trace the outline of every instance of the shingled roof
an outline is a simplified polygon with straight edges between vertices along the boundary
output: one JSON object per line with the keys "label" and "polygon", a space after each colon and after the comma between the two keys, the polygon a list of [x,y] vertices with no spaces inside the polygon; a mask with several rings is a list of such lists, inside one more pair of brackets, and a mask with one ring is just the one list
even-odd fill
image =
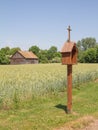
{"label": "shingled roof", "polygon": [[29,59],[33,59],[31,58],[35,59],[39,59],[38,58],[34,53],[30,51],[31,52],[27,51],[18,51],[24,58]]}
{"label": "shingled roof", "polygon": [[65,42],[61,50],[61,53],[67,52],[71,52],[73,48],[73,47],[77,44],[73,42]]}

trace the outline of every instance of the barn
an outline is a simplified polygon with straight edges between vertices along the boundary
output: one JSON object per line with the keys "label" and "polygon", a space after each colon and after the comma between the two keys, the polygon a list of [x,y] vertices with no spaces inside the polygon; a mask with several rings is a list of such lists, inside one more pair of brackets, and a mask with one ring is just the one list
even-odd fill
{"label": "barn", "polygon": [[10,60],[10,64],[38,64],[38,58],[35,54],[30,51],[31,52],[27,51],[19,51],[15,52],[11,57]]}

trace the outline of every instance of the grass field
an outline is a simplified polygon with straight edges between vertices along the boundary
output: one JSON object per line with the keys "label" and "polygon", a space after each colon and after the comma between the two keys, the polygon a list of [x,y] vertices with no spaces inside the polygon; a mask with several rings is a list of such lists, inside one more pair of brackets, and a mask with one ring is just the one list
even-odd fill
{"label": "grass field", "polygon": [[98,86],[98,82],[95,83],[95,81],[98,77],[98,64],[82,64],[74,65],[73,68],[73,111],[77,114],[66,115],[64,109],[65,109],[66,101],[66,66],[64,66],[60,64],[41,64],[37,65],[18,65],[0,66],[0,130],[50,130],[56,127],[58,127],[66,123],[67,122],[74,120],[86,115],[92,115],[96,117],[98,117]]}

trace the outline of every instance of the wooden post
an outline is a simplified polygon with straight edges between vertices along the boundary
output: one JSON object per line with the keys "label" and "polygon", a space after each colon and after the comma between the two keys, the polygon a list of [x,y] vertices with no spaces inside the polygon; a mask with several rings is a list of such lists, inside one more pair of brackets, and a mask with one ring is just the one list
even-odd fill
{"label": "wooden post", "polygon": [[[72,109],[72,65],[67,65],[67,113],[71,113]],[[68,42],[70,42],[70,31],[72,31],[69,25],[67,29],[68,31]]]}
{"label": "wooden post", "polygon": [[72,65],[67,65],[67,113],[71,113],[72,111]]}

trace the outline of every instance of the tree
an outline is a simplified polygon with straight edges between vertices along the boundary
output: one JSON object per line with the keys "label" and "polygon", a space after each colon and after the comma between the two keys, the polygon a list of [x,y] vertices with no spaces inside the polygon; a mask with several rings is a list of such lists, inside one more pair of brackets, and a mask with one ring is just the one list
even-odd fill
{"label": "tree", "polygon": [[79,40],[77,43],[78,52],[79,51],[83,50],[82,49],[81,41]]}
{"label": "tree", "polygon": [[81,52],[79,52],[78,55],[78,62],[83,63],[85,63],[85,58],[84,60],[85,55],[85,51]]}
{"label": "tree", "polygon": [[52,59],[52,63],[60,63],[61,62],[61,58],[59,57],[55,57]]}
{"label": "tree", "polygon": [[[96,50],[95,52],[97,44],[97,43],[95,38],[89,37],[87,38],[83,38],[83,39],[78,41],[77,43],[78,51],[79,52],[78,55],[78,61],[83,63],[86,62],[88,63],[89,61],[90,63],[93,62],[95,63],[96,62],[95,57],[93,60],[92,57],[93,52],[95,55]],[[91,55],[90,57],[90,53],[92,53]],[[93,49],[90,48],[94,48],[95,49]],[[88,49],[92,49],[91,50],[90,50]]]}
{"label": "tree", "polygon": [[85,52],[84,59],[85,63],[96,63],[96,49],[94,48],[90,48]]}
{"label": "tree", "polygon": [[9,57],[0,50],[0,64],[9,64],[10,62]]}
{"label": "tree", "polygon": [[19,47],[14,47],[16,48],[11,48],[9,54],[9,55],[13,55],[16,51],[21,50]]}
{"label": "tree", "polygon": [[29,51],[32,51],[35,55],[39,56],[40,48],[37,46],[31,46],[29,49]]}
{"label": "tree", "polygon": [[9,47],[4,47],[6,48],[1,48],[1,52],[7,55],[9,55],[10,49]]}
{"label": "tree", "polygon": [[47,54],[47,50],[40,50],[39,55],[39,62],[42,63],[48,63]]}
{"label": "tree", "polygon": [[96,47],[97,43],[95,38],[89,37],[87,38],[83,38],[80,42],[80,39],[77,43],[77,46],[79,51],[84,51],[90,48],[92,48]]}
{"label": "tree", "polygon": [[51,46],[47,53],[47,56],[48,60],[53,60],[51,59],[55,57],[55,53],[57,53],[57,47],[53,46]]}
{"label": "tree", "polygon": [[96,46],[96,63],[98,63],[98,46]]}
{"label": "tree", "polygon": [[55,54],[54,52],[54,57],[58,57],[61,58],[61,53],[60,52],[56,52]]}
{"label": "tree", "polygon": [[16,51],[20,50],[20,48],[18,47],[10,49],[9,47],[4,47],[6,48],[1,48],[0,53],[0,64],[9,64],[10,62],[10,56],[14,54]]}

